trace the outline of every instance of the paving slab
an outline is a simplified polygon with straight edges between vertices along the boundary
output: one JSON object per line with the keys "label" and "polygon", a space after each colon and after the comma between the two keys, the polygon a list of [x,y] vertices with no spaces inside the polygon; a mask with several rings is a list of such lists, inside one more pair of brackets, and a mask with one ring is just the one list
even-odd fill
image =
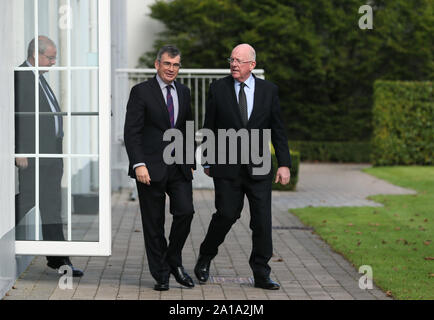
{"label": "paving slab", "polygon": [[[415,191],[395,186],[366,174],[360,171],[370,165],[350,164],[310,164],[302,163],[300,169],[300,177],[296,192],[273,192],[273,239],[274,255],[270,262],[272,270],[271,277],[281,284],[281,290],[273,292],[253,287],[252,275],[248,262],[251,249],[251,236],[249,211],[247,199],[241,217],[230,231],[211,265],[211,276],[209,284],[200,285],[195,278],[193,270],[200,244],[203,239],[214,211],[214,193],[210,180],[205,183],[211,189],[195,189],[193,195],[196,214],[193,220],[190,234],[183,252],[183,261],[186,271],[197,281],[193,289],[182,288],[172,277],[170,281],[170,290],[166,292],[153,291],[154,281],[149,273],[145,252],[138,201],[130,201],[131,189],[126,189],[112,194],[112,257],[72,257],[73,265],[86,273],[83,278],[73,278],[73,289],[60,289],[58,274],[46,266],[46,257],[36,257],[4,298],[5,300],[48,299],[80,299],[113,300],[120,299],[163,300],[230,300],[234,299],[249,300],[316,300],[391,299],[379,289],[363,290],[358,287],[358,281],[361,276],[353,266],[301,223],[288,209],[312,206],[377,206],[381,205],[365,198],[372,194],[411,194]],[[166,235],[169,231],[172,218],[170,213],[166,212]]]}

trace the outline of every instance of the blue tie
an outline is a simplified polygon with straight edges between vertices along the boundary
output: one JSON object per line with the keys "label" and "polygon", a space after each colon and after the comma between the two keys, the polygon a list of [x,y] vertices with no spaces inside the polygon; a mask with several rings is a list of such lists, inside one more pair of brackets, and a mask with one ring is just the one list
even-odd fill
{"label": "blue tie", "polygon": [[170,85],[169,85],[165,88],[167,88],[167,106],[169,114],[171,126],[172,128],[175,126],[174,115],[174,107],[173,98],[171,94],[171,90],[172,86]]}

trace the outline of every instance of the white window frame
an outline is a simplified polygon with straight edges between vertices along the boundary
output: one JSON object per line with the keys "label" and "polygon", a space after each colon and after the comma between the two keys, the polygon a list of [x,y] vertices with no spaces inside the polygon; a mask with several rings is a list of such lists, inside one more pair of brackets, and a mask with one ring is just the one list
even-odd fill
{"label": "white window frame", "polygon": [[[63,154],[20,154],[15,156],[24,157],[36,157],[36,168],[39,168],[39,156],[46,158],[52,157],[69,159],[80,158],[98,158],[99,168],[99,239],[95,242],[75,241],[71,240],[71,160],[65,167],[65,172],[68,177],[68,234],[65,241],[38,241],[39,235],[39,215],[35,213],[35,227],[36,240],[15,241],[16,255],[89,256],[111,256],[111,185],[110,176],[111,98],[110,68],[111,58],[110,13],[110,1],[104,0],[98,0],[98,67],[71,67],[71,36],[68,34],[68,63],[66,67],[39,68],[41,70],[66,71],[69,75],[72,70],[98,70],[98,82],[99,120],[98,132],[99,146],[98,154],[71,154],[71,143],[67,144],[68,152]],[[39,81],[35,81],[35,91],[36,151],[39,151]],[[69,79],[68,123],[68,130],[71,130],[71,83]],[[33,0],[35,13],[35,39],[38,35],[38,0]],[[36,208],[39,203],[39,173],[36,169]],[[31,70],[37,70],[38,66],[38,59],[36,59],[36,66],[32,68],[15,68],[16,71]],[[35,52],[38,53],[38,41],[35,41]],[[71,142],[71,134],[67,134],[68,138]],[[71,9],[70,0],[66,1]]]}

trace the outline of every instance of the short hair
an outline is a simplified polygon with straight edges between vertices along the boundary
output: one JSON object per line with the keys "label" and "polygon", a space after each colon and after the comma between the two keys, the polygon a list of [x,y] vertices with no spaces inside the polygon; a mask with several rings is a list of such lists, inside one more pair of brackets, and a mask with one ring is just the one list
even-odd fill
{"label": "short hair", "polygon": [[233,50],[237,49],[239,47],[247,47],[249,50],[250,59],[253,61],[256,61],[256,52],[254,48],[249,44],[245,43],[241,44],[240,44],[235,47],[234,48]]}
{"label": "short hair", "polygon": [[252,47],[251,51],[250,55],[251,53],[252,61],[256,61],[256,52],[254,48]]}
{"label": "short hair", "polygon": [[[52,46],[52,47],[56,48],[55,44],[52,40],[45,36],[39,36],[38,39],[38,49],[39,53],[44,54],[48,47]],[[29,58],[33,57],[33,56],[35,52],[35,38],[30,41],[30,42],[28,46],[27,55],[28,60]]]}
{"label": "short hair", "polygon": [[161,61],[161,58],[164,53],[166,53],[170,56],[168,57],[174,58],[178,56],[182,57],[181,56],[181,53],[179,49],[176,46],[172,45],[165,45],[159,49],[156,60]]}

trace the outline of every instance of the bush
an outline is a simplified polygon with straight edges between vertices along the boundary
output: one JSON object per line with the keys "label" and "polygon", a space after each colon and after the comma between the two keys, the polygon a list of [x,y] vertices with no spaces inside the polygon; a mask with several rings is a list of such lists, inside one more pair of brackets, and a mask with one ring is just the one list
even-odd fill
{"label": "bush", "polygon": [[432,82],[376,81],[374,87],[374,97],[373,120],[374,132],[372,145],[373,149],[372,156],[372,160],[373,164],[378,166],[385,165],[396,165],[400,164],[409,165],[419,164],[420,165],[429,165],[433,164],[434,152],[433,126],[434,118],[434,108],[432,92]]}
{"label": "bush", "polygon": [[[245,0],[241,1],[225,0],[155,0],[151,6],[151,17],[160,21],[166,28],[157,36],[153,50],[142,57],[139,65],[153,67],[157,50],[164,44],[172,43],[178,46],[182,53],[182,63],[184,68],[229,68],[227,60],[233,47],[240,43],[250,43],[257,50],[257,68],[265,69],[265,78],[278,85],[283,118],[289,137],[295,140],[324,141],[355,141],[370,140],[372,136],[373,83],[376,79],[421,81],[434,77],[434,59],[432,47],[434,31],[432,0],[395,0],[391,1],[329,0]],[[374,30],[360,30],[356,24],[362,15],[358,13],[358,8],[367,1],[372,5],[374,13]]]}
{"label": "bush", "polygon": [[290,183],[284,186],[279,183],[279,184],[274,183],[275,176],[277,171],[278,164],[277,163],[277,159],[275,155],[273,149],[272,154],[272,160],[274,171],[274,176],[273,181],[272,190],[289,191],[295,191],[297,182],[298,182],[299,171],[300,159],[300,153],[297,151],[290,150],[292,151],[290,151],[292,163],[292,167],[290,170],[291,177],[290,179]]}
{"label": "bush", "polygon": [[290,141],[289,146],[294,149],[299,150],[301,155],[301,161],[337,162],[342,162],[363,163],[370,162],[371,144],[370,142],[349,142],[327,141]]}

